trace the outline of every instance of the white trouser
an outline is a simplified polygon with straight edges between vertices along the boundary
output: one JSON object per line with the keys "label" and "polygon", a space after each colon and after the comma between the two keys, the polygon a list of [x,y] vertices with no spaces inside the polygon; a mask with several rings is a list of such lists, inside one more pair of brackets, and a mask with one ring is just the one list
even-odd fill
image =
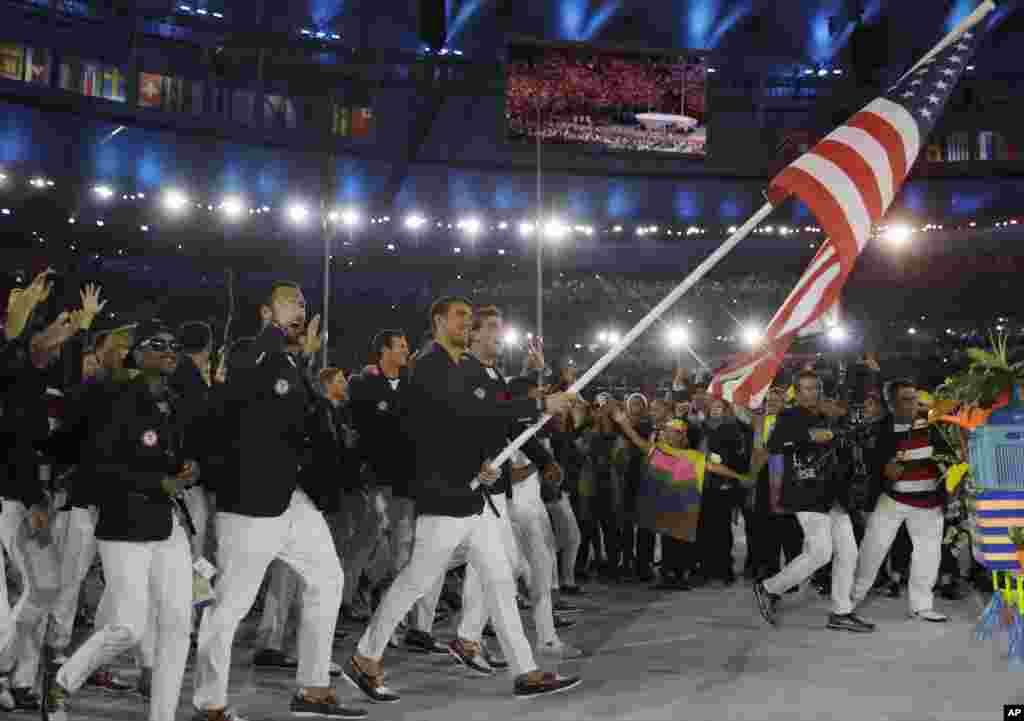
{"label": "white trouser", "polygon": [[192,597],[192,569],[190,548],[186,532],[175,519],[171,535],[167,540],[152,542],[98,541],[99,551],[103,562],[110,616],[108,623],[95,632],[61,668],[57,675],[59,684],[73,694],[95,670],[114,661],[119,655],[139,644],[147,626],[153,634],[155,650],[149,721],[173,721],[178,705],[189,649],[190,616]]}
{"label": "white trouser", "polygon": [[[461,546],[455,550],[444,571],[440,573],[429,589],[416,603],[413,608],[413,619],[416,629],[427,633],[431,633],[437,607],[446,579],[446,572],[463,565],[467,566],[463,581],[462,602],[462,618],[464,624],[467,611],[474,620],[470,626],[475,627],[476,621],[483,617],[486,602],[480,587],[479,576],[470,569],[467,547]],[[495,495],[490,497],[501,516],[500,522],[503,547],[513,571],[514,578],[525,577],[529,575],[529,569],[521,550],[507,508],[507,498],[503,495]],[[464,636],[463,638],[473,639],[476,637]]]}
{"label": "white trouser", "polygon": [[[136,649],[136,658],[140,667],[151,670],[155,662],[156,623],[157,607],[151,604],[149,616],[149,621],[143,630]],[[109,585],[105,583],[96,612],[94,622],[94,627],[99,628],[114,623],[114,607]]]}
{"label": "white trouser", "polygon": [[529,643],[525,636],[515,600],[515,582],[503,539],[506,521],[497,517],[488,505],[481,514],[467,517],[420,515],[417,520],[414,546],[411,560],[398,575],[383,599],[357,647],[357,654],[379,661],[396,627],[418,598],[424,595],[444,572],[457,549],[464,547],[469,564],[479,572],[488,610],[493,618],[499,641],[513,673],[517,675],[537,670]]}
{"label": "white trouser", "polygon": [[390,559],[390,575],[396,575],[408,562],[411,555],[414,540],[415,526],[415,511],[413,499],[393,495],[391,486],[383,485],[379,487],[379,495],[385,507],[388,522],[385,534],[388,540],[388,548]]}
{"label": "white trouser", "polygon": [[71,642],[81,587],[96,557],[97,547],[95,532],[97,513],[95,508],[72,507],[66,511],[60,512],[54,522],[53,535],[55,541],[65,543],[61,555],[61,586],[53,611],[53,638],[49,641],[55,649],[65,650]]}
{"label": "white trouser", "polygon": [[908,593],[911,613],[933,610],[933,589],[939,574],[944,523],[942,507],[919,508],[898,502],[883,493],[869,519],[862,543],[853,592],[853,597],[858,603],[867,596],[901,525],[905,522],[912,542],[912,551],[908,583]]}
{"label": "white trouser", "polygon": [[0,539],[22,581],[23,590],[11,613],[12,628],[7,632],[12,636],[0,659],[0,670],[5,672],[15,667],[10,683],[15,687],[31,687],[35,684],[46,627],[44,621],[47,613],[56,601],[61,586],[60,549],[63,538],[55,536],[52,543],[42,546],[29,536],[27,519],[28,509],[19,501],[3,498],[0,516]]}
{"label": "white trouser", "polygon": [[278,517],[256,517],[230,513],[217,513],[216,518],[219,575],[215,587],[217,598],[204,614],[200,629],[196,667],[195,707],[199,709],[226,707],[232,644],[239,624],[251,608],[266,571],[276,557],[293,568],[303,580],[302,605],[298,635],[298,657],[297,682],[301,688],[327,688],[330,684],[329,670],[337,616],[342,597],[343,575],[330,531],[323,516],[302,490],[296,489],[285,512]]}
{"label": "white trouser", "polygon": [[844,615],[852,612],[855,606],[852,600],[853,580],[857,562],[857,547],[851,520],[847,512],[834,508],[827,514],[815,512],[798,512],[796,516],[804,532],[804,544],[802,553],[774,576],[764,581],[764,588],[772,594],[780,594],[803,583],[816,571],[832,561],[831,588],[834,614]]}
{"label": "white trouser", "polygon": [[[467,564],[463,586],[461,619],[457,631],[458,638],[479,642],[482,636],[482,632],[490,616],[480,573],[471,561]],[[504,494],[491,497],[501,517],[499,521],[502,533],[503,550],[515,578],[523,577],[529,588],[532,581],[532,570],[520,545],[519,537],[512,520],[513,515],[507,498]]]}
{"label": "white trouser", "polygon": [[275,559],[270,565],[267,591],[259,627],[259,632],[264,648],[283,651],[288,619],[299,595],[301,586],[301,577],[289,566],[279,559]]}
{"label": "white trouser", "polygon": [[546,504],[557,545],[557,552],[559,557],[560,577],[561,586],[575,587],[575,569],[577,558],[581,543],[581,532],[568,495],[564,490],[557,501]]}
{"label": "white trouser", "polygon": [[[527,584],[530,591],[538,643],[558,643],[559,639],[554,626],[552,592],[553,571],[556,563],[554,552],[554,535],[546,507],[541,498],[539,476],[535,473],[513,487],[513,501],[508,507],[508,515],[530,572]],[[477,628],[470,623],[479,619],[472,606],[468,612],[464,609],[463,621],[460,625],[460,638],[478,641],[483,627]],[[482,597],[482,591],[476,590],[474,594],[466,593],[468,597]],[[467,571],[467,592],[470,575]],[[478,576],[474,573],[474,579],[478,581]],[[482,608],[482,603],[478,602],[477,606]]]}

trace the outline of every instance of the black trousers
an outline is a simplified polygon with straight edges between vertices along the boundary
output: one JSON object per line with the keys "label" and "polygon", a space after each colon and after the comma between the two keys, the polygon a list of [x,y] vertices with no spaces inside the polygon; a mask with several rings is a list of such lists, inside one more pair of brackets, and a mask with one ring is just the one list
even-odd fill
{"label": "black trousers", "polygon": [[785,554],[787,564],[802,553],[803,545],[803,532],[795,516],[791,514],[774,514],[763,512],[755,514],[757,531],[755,535],[756,543],[753,547],[754,560],[757,578],[767,578],[781,571],[780,554]]}
{"label": "black trousers", "polygon": [[670,575],[681,577],[694,570],[698,561],[697,547],[695,543],[679,540],[667,534],[662,534],[662,561],[661,568],[663,576]]}
{"label": "black trousers", "polygon": [[701,513],[698,525],[698,543],[703,573],[706,578],[725,578],[733,575],[733,561],[732,550],[733,546],[732,519],[733,511],[737,506],[739,501],[738,488],[705,488],[701,500]]}

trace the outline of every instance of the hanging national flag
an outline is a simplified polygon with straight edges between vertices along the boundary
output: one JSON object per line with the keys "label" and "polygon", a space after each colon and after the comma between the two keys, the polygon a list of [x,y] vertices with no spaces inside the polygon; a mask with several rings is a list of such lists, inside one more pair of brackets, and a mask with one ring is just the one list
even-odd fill
{"label": "hanging national flag", "polygon": [[980,41],[980,21],[996,7],[990,0],[986,0],[971,17],[971,23],[952,32],[892,87],[782,171],[770,182],[769,199],[776,206],[791,195],[796,195],[811,211],[828,238],[769,325],[760,349],[744,355],[713,378],[709,393],[749,407],[759,407],[793,339],[802,334],[838,303],[842,289],[874,226],[881,220],[900,189]]}

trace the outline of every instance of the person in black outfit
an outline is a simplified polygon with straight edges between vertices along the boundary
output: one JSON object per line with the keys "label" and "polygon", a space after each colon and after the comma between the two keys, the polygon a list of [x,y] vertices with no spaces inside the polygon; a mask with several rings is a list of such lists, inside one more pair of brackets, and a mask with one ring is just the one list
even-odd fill
{"label": "person in black outfit", "polygon": [[[353,425],[357,433],[359,450],[367,482],[374,486],[387,507],[391,562],[389,582],[408,561],[412,551],[415,511],[409,486],[413,470],[412,447],[401,424],[402,420],[401,397],[408,378],[409,346],[405,333],[398,330],[382,330],[373,338],[372,349],[375,361],[350,379],[349,404]],[[406,643],[416,640],[416,633],[406,637]]]}
{"label": "person in black outfit", "polygon": [[800,555],[803,543],[803,533],[795,516],[774,505],[771,499],[770,470],[766,446],[779,416],[785,408],[786,388],[774,387],[768,393],[765,404],[765,411],[755,432],[755,446],[764,457],[757,474],[754,504],[754,525],[748,538],[748,551],[753,555],[755,580],[762,580],[778,573],[780,569],[780,555],[784,555],[788,564]]}
{"label": "person in black outfit", "polygon": [[[702,575],[705,580],[721,579],[727,586],[736,582],[732,552],[733,545],[732,520],[733,512],[742,502],[744,490],[735,479],[708,472],[705,479],[701,502],[701,515],[698,530],[698,541],[702,562]],[[739,473],[750,467],[750,445],[745,428],[728,413],[725,401],[719,398],[709,400],[704,452],[710,458],[716,455],[722,459],[717,462]]]}
{"label": "person in black outfit", "polygon": [[487,461],[495,449],[495,433],[507,434],[509,424],[545,411],[555,415],[571,404],[572,396],[556,395],[537,402],[500,400],[478,380],[481,367],[478,361],[466,358],[473,306],[464,299],[444,298],[432,304],[430,318],[435,342],[418,357],[403,400],[407,433],[415,448],[416,473],[412,488],[418,515],[412,558],[391,585],[345,668],[346,676],[374,702],[395,702],[401,698],[385,685],[381,658],[397,625],[415,603],[445,571],[457,547],[466,545],[468,560],[480,575],[487,608],[514,676],[516,696],[534,696],[564,690],[579,683],[579,678],[565,678],[538,670],[515,603],[515,581],[502,539],[502,525],[487,489],[502,477]]}
{"label": "person in black outfit", "polygon": [[[50,295],[48,281],[52,271],[41,273],[28,288],[12,291],[0,368],[0,452],[4,453],[0,465],[0,494],[3,498],[0,533],[6,554],[24,581],[23,600],[15,607],[9,628],[14,638],[1,638],[0,675],[9,676],[14,708],[18,710],[38,710],[40,701],[35,689],[43,638],[39,628],[52,601],[47,599],[58,589],[41,589],[39,579],[59,577],[60,569],[53,568],[59,561],[52,544],[41,541],[52,536],[52,491],[56,490],[49,475],[53,465],[41,462],[40,451],[45,449],[51,430],[45,395],[50,371],[63,352],[71,346],[85,346],[81,340],[102,307],[99,288],[91,284],[81,291],[82,307],[73,311],[62,310],[51,321],[45,314],[54,310],[42,304]],[[11,706],[3,695],[6,679],[0,682],[0,705]]]}
{"label": "person in black outfit", "polygon": [[[333,718],[362,718],[367,712],[338,705],[336,693],[330,682],[331,653],[342,591],[343,575],[328,525],[315,501],[324,497],[321,488],[301,486],[299,472],[307,452],[310,413],[315,393],[300,361],[285,350],[305,336],[307,348],[319,341],[319,322],[317,317],[306,327],[306,301],[300,288],[292,283],[275,282],[260,309],[264,326],[258,338],[242,350],[234,350],[230,356],[221,422],[232,441],[225,452],[230,470],[219,480],[217,490],[218,577],[216,584],[217,603],[204,614],[199,634],[195,696],[196,721],[240,721],[241,717],[226,705],[232,643],[240,622],[250,610],[268,566],[277,557],[293,568],[304,581],[298,648],[297,691],[291,701],[291,711]],[[336,480],[327,478],[316,482],[330,484]]]}
{"label": "person in black outfit", "polygon": [[832,590],[833,608],[828,621],[829,628],[854,632],[870,632],[876,628],[853,613],[852,585],[857,561],[857,548],[849,515],[837,502],[838,494],[836,473],[835,434],[829,427],[838,411],[820,400],[820,380],[813,371],[802,371],[797,378],[797,406],[786,410],[780,415],[767,444],[769,452],[783,455],[785,464],[782,501],[785,510],[795,514],[804,532],[804,551],[777,574],[754,585],[754,595],[761,615],[772,625],[776,625],[776,605],[780,594],[804,582],[817,570],[833,560]]}
{"label": "person in black outfit", "polygon": [[96,499],[100,514],[96,532],[103,564],[110,612],[110,621],[90,637],[58,671],[47,697],[51,720],[66,717],[69,696],[79,689],[94,671],[138,644],[147,629],[156,634],[150,718],[156,721],[172,721],[175,717],[188,654],[192,571],[187,531],[192,525],[178,494],[186,485],[197,481],[200,468],[187,451],[187,440],[166,381],[177,365],[177,343],[170,329],[156,320],[139,325],[132,356],[141,373],[120,386],[89,444],[84,444],[81,465],[93,485],[90,495]]}

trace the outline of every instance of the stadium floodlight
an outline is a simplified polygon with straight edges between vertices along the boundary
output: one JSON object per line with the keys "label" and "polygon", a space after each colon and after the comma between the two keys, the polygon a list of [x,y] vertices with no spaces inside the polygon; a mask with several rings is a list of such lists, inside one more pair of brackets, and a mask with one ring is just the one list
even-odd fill
{"label": "stadium floodlight", "polygon": [[162,204],[165,210],[172,213],[180,213],[185,209],[189,202],[188,196],[180,190],[172,188],[166,191],[163,197]]}
{"label": "stadium floodlight", "polygon": [[620,334],[616,331],[609,331],[607,335],[607,343],[612,346],[618,345],[621,339]]}
{"label": "stadium floodlight", "polygon": [[886,229],[884,236],[887,242],[894,246],[899,247],[905,245],[909,240],[912,234],[912,230],[909,226],[900,224],[892,226]]}
{"label": "stadium floodlight", "polygon": [[503,339],[504,345],[511,346],[518,345],[519,341],[519,333],[517,329],[512,327],[506,329]]}
{"label": "stadium floodlight", "polygon": [[98,185],[93,188],[94,194],[102,200],[108,200],[114,196],[114,190],[110,186],[104,185]]}
{"label": "stadium floodlight", "polygon": [[346,228],[352,228],[359,224],[360,220],[360,214],[353,208],[346,208],[340,211],[337,211],[337,218]]}
{"label": "stadium floodlight", "polygon": [[522,237],[528,237],[533,234],[535,228],[534,224],[528,221],[524,221],[519,224],[519,232]]}
{"label": "stadium floodlight", "polygon": [[836,324],[828,328],[827,335],[828,339],[834,343],[840,344],[846,341],[848,337],[848,332],[842,325]]}
{"label": "stadium floodlight", "polygon": [[668,329],[667,336],[667,340],[670,347],[674,349],[679,349],[688,343],[688,333],[685,328],[678,326],[673,326]]}
{"label": "stadium floodlight", "polygon": [[476,216],[459,220],[456,226],[467,235],[471,237],[478,235],[482,229],[482,222]]}
{"label": "stadium floodlight", "polygon": [[221,211],[228,220],[234,221],[240,219],[244,211],[244,204],[241,198],[237,196],[226,196],[221,202],[219,207]]}
{"label": "stadium floodlight", "polygon": [[602,331],[598,333],[597,339],[599,343],[604,344],[608,342],[608,335],[609,335],[607,331]]}
{"label": "stadium floodlight", "polygon": [[564,238],[570,229],[564,222],[556,218],[552,218],[544,225],[544,236],[549,240],[557,242]]}
{"label": "stadium floodlight", "polygon": [[415,231],[423,227],[427,222],[425,218],[421,215],[413,213],[407,216],[405,220],[405,226],[408,230]]}
{"label": "stadium floodlight", "polygon": [[744,344],[750,347],[756,347],[763,339],[763,333],[757,326],[749,325],[742,329],[742,337]]}
{"label": "stadium floodlight", "polygon": [[918,332],[916,328],[911,326],[908,330],[908,334],[912,336],[917,334]]}
{"label": "stadium floodlight", "polygon": [[303,225],[309,220],[310,212],[308,207],[301,203],[296,202],[287,207],[287,215],[290,221],[296,225]]}

